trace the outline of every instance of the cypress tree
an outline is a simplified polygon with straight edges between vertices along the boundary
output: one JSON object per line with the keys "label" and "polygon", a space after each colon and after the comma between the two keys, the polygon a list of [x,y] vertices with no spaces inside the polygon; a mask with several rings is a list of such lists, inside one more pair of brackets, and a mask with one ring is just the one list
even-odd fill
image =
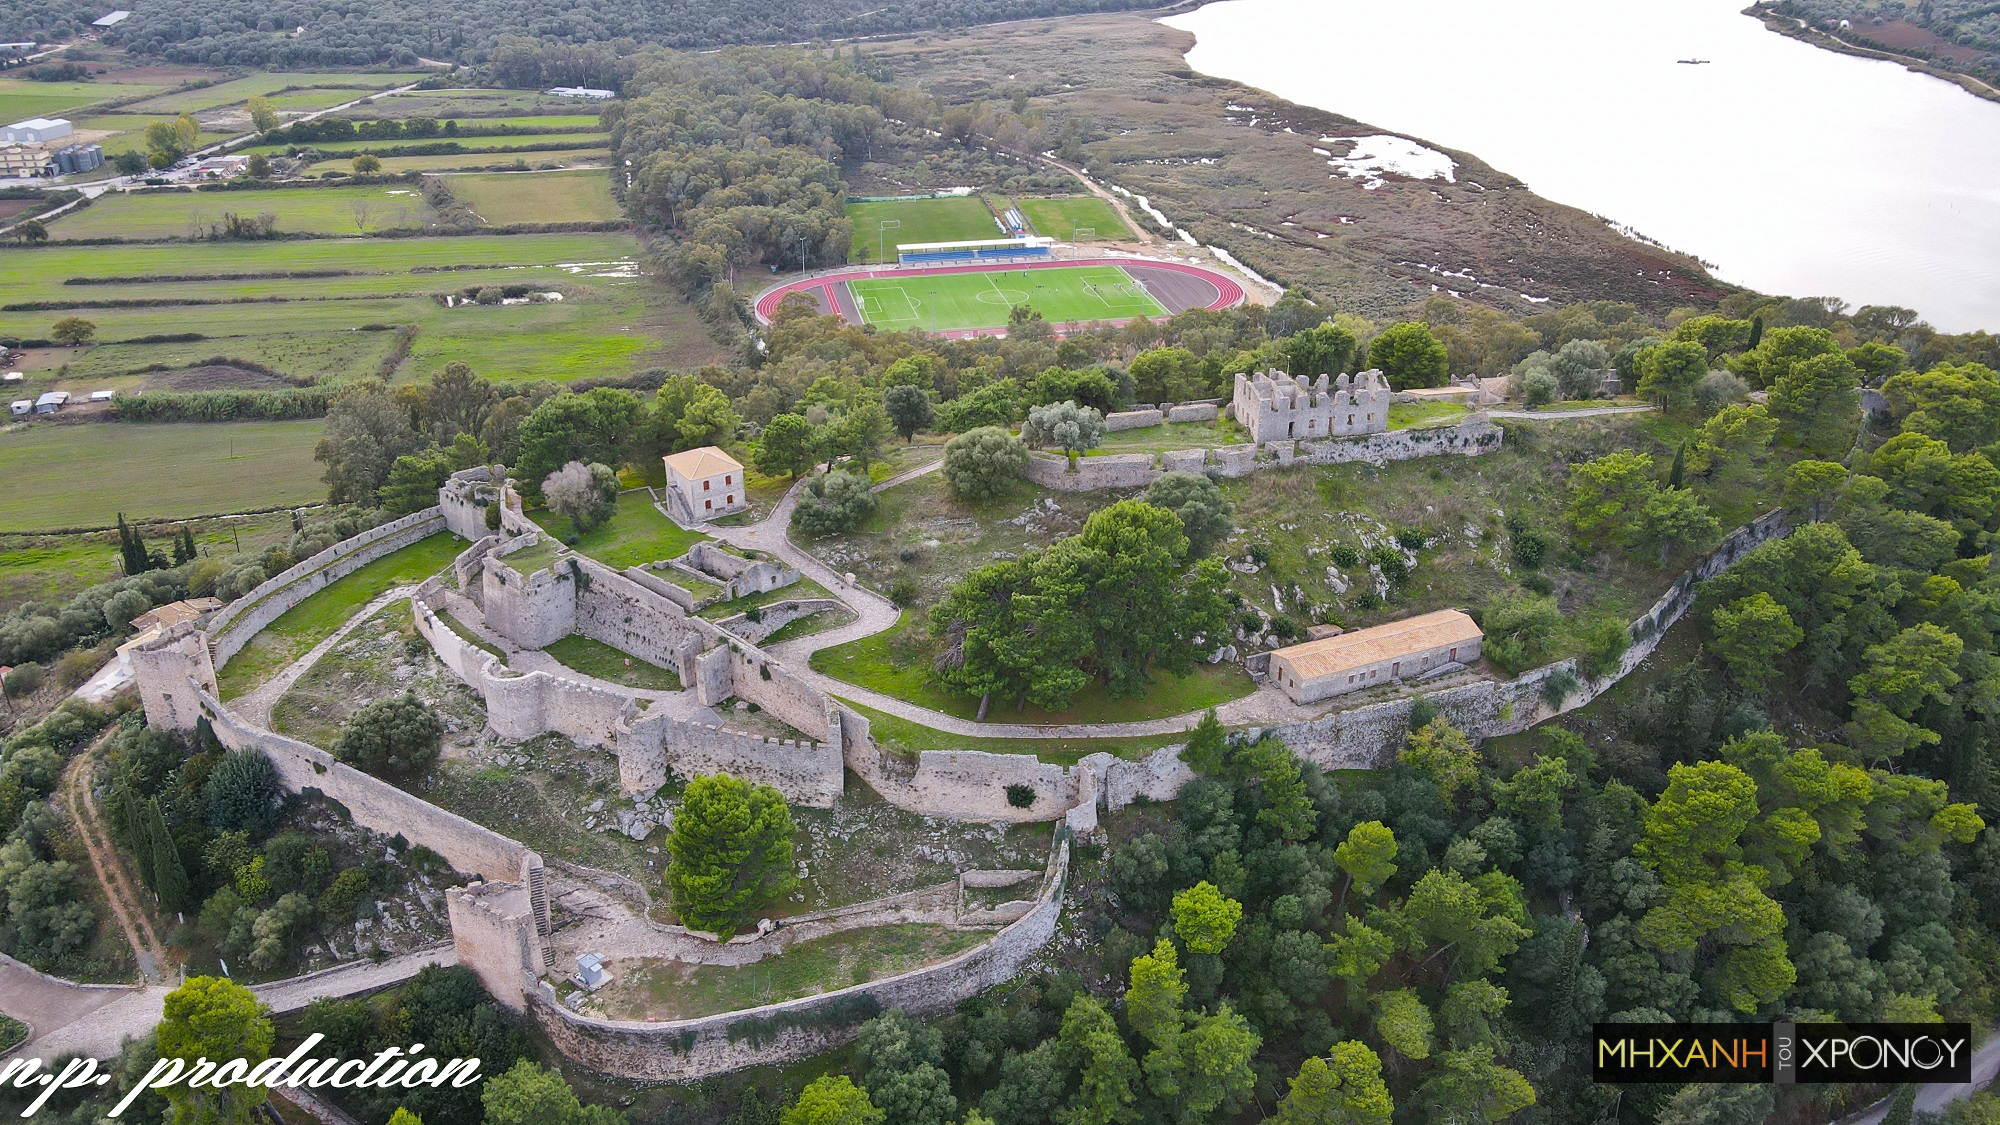
{"label": "cypress tree", "polygon": [[1760,344],[1764,331],[1764,321],[1761,315],[1753,317],[1753,319],[1747,348],[1754,349]]}
{"label": "cypress tree", "polygon": [[154,882],[150,828],[150,821],[146,807],[148,803],[130,791],[121,789],[113,794],[115,814],[124,845],[133,858],[141,880],[150,887]]}
{"label": "cypress tree", "polygon": [[124,572],[128,576],[140,574],[148,568],[143,544],[138,535],[134,532],[121,512],[118,516],[118,524],[121,554]]}
{"label": "cypress tree", "polygon": [[1684,478],[1686,441],[1684,440],[1677,448],[1676,454],[1671,467],[1668,482],[1668,488],[1678,489],[1682,487]]}
{"label": "cypress tree", "polygon": [[191,531],[184,525],[175,536],[173,562],[175,566],[183,565],[193,560],[194,554]]}
{"label": "cypress tree", "polygon": [[186,909],[189,905],[190,882],[156,799],[147,801],[154,881],[153,886],[164,909],[177,911]]}

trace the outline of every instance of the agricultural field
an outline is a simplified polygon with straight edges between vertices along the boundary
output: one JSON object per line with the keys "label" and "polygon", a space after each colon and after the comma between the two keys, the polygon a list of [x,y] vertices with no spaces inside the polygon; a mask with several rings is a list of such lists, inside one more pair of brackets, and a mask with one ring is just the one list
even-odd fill
{"label": "agricultural field", "polygon": [[865,321],[886,328],[921,328],[937,331],[989,328],[1006,324],[1009,310],[1016,305],[1029,305],[1051,323],[1087,322],[1168,315],[1165,308],[1118,266],[1099,265],[1058,268],[920,275],[904,278],[850,280],[847,284]]}
{"label": "agricultural field", "polygon": [[[23,368],[34,379],[74,378],[93,380],[138,373],[157,363],[179,368],[219,358],[254,362],[296,379],[377,375],[407,347],[409,354],[387,372],[400,381],[424,380],[455,359],[498,381],[624,374],[650,367],[696,368],[723,355],[687,304],[641,271],[641,243],[629,234],[600,233],[91,246],[60,245],[10,251],[0,275],[0,304],[42,303],[53,307],[0,314],[0,335],[41,339],[63,315],[80,315],[97,325],[95,347],[32,350]],[[562,295],[564,300],[510,305],[444,304],[438,297],[515,284]],[[140,308],[104,307],[136,298],[190,302]],[[191,333],[203,339],[164,343],[127,343],[137,338]],[[72,277],[98,279],[98,284],[63,284]]]}
{"label": "agricultural field", "polygon": [[[108,157],[127,151],[147,151],[143,133],[148,124],[164,118],[121,112],[80,117],[74,122],[78,137],[88,139],[101,145]],[[204,146],[221,142],[235,134],[205,130],[199,134],[198,144]]]}
{"label": "agricultural field", "polygon": [[519,223],[548,223],[617,220],[623,217],[619,204],[611,195],[609,173],[605,170],[549,173],[500,173],[452,175],[445,182],[455,197],[488,225],[501,226]]}
{"label": "agricultural field", "polygon": [[286,89],[344,87],[354,91],[351,97],[359,97],[372,90],[382,90],[418,81],[425,76],[420,73],[366,73],[346,72],[314,73],[286,72],[262,72],[200,88],[163,94],[124,107],[126,112],[170,116],[184,112],[193,113],[240,103],[255,95],[271,95]]}
{"label": "agricultural field", "polygon": [[0,122],[12,122],[34,117],[69,116],[69,111],[118,97],[143,92],[147,87],[119,87],[82,82],[60,82],[56,83],[0,78]]}
{"label": "agricultural field", "polygon": [[1069,197],[1017,200],[1016,205],[1040,235],[1068,241],[1079,238],[1077,231],[1083,228],[1093,229],[1094,233],[1080,236],[1080,240],[1111,241],[1127,240],[1133,237],[1129,227],[1108,203],[1090,194]]}
{"label": "agricultural field", "polygon": [[357,106],[356,116],[403,119],[414,117],[430,117],[440,121],[478,119],[483,125],[488,119],[505,120],[524,117],[571,117],[583,115],[593,122],[597,117],[590,107],[602,104],[546,95],[538,91],[473,88],[452,90],[416,90],[379,99],[364,109]]}
{"label": "agricultural field", "polygon": [[277,215],[277,231],[329,235],[427,226],[438,217],[413,186],[376,184],[350,187],[304,187],[224,192],[109,193],[93,205],[49,223],[50,237],[57,240],[119,238],[135,240],[186,237],[221,222],[225,211],[248,217],[267,212]]}
{"label": "agricultural field", "polygon": [[385,174],[415,171],[500,170],[522,170],[550,166],[574,168],[595,166],[601,168],[608,164],[611,154],[608,148],[545,150],[496,153],[478,152],[424,156],[398,156],[380,157]]}
{"label": "agricultural field", "polygon": [[0,532],[110,526],[121,511],[133,518],[171,518],[321,502],[325,495],[320,466],[311,458],[321,427],[317,420],[269,423],[114,425],[20,424],[0,433],[0,476],[10,483],[0,501]]}
{"label": "agricultural field", "polygon": [[[115,530],[57,535],[0,535],[0,610],[9,610],[28,600],[61,602],[90,585],[115,579],[122,574]],[[198,547],[206,554],[229,555],[240,549],[251,554],[289,542],[293,534],[289,512],[278,512],[193,522],[192,529]],[[170,550],[169,540],[179,524],[138,528],[149,545]]]}
{"label": "agricultural field", "polygon": [[[895,261],[897,244],[1002,238],[1000,229],[983,201],[975,196],[931,199],[927,198],[847,204],[846,212],[855,229],[849,259],[854,262]],[[884,221],[901,223],[900,227],[879,228]]]}
{"label": "agricultural field", "polygon": [[[371,151],[380,153],[406,146],[454,143],[467,150],[478,150],[489,153],[525,152],[545,149],[558,150],[558,146],[607,146],[610,138],[607,132],[555,132],[551,133],[423,138],[419,140],[401,138],[312,142],[310,147],[323,154],[357,154]],[[283,154],[299,145],[283,144],[248,146],[234,151],[245,153]]]}

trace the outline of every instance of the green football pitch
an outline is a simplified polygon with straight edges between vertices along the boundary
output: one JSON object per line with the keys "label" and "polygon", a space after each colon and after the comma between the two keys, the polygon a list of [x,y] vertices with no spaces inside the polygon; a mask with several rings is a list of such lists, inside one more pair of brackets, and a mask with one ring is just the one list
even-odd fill
{"label": "green football pitch", "polygon": [[1040,269],[924,275],[848,281],[847,286],[864,321],[887,329],[916,328],[939,331],[1005,327],[1012,307],[1025,305],[1041,313],[1044,320],[1056,324],[1167,316],[1165,308],[1119,266],[1098,265]]}

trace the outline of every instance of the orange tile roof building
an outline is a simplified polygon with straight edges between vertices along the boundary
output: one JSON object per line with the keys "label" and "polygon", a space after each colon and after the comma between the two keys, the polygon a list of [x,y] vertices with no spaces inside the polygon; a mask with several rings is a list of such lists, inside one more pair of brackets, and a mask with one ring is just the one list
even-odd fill
{"label": "orange tile roof building", "polygon": [[696,521],[703,521],[742,510],[748,506],[743,465],[718,447],[708,446],[669,455],[664,458],[668,492],[679,501],[684,517]]}
{"label": "orange tile roof building", "polygon": [[1469,664],[1479,659],[1484,634],[1469,616],[1457,610],[1443,610],[1276,650],[1270,654],[1270,676],[1294,702],[1304,704],[1397,680],[1416,678],[1450,663]]}

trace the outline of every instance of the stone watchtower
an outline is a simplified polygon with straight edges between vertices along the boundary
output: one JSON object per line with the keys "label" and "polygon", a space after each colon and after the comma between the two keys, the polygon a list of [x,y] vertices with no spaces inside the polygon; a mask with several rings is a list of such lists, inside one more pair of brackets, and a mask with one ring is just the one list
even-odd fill
{"label": "stone watchtower", "polygon": [[1392,393],[1380,371],[1371,369],[1354,375],[1341,375],[1336,380],[1324,374],[1312,381],[1273,370],[1255,375],[1236,375],[1231,410],[1237,421],[1248,429],[1255,444],[1383,432],[1387,429],[1387,417]]}

